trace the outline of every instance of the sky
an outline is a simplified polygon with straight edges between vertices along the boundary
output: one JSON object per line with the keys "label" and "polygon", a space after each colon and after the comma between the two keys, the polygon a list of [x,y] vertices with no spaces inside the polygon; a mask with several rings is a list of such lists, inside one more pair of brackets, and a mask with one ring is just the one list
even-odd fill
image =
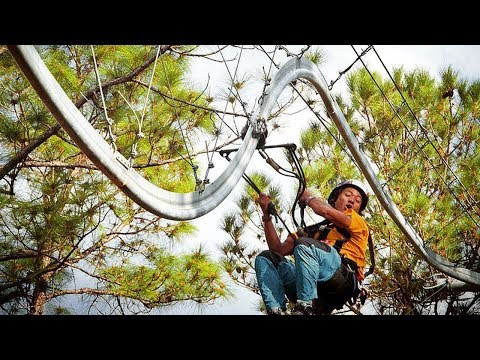
{"label": "sky", "polygon": [[[394,67],[402,66],[409,70],[419,67],[428,70],[430,74],[438,78],[439,71],[450,65],[459,72],[462,78],[473,79],[480,78],[480,45],[377,45],[375,49],[390,73]],[[227,239],[227,235],[219,229],[220,217],[233,206],[233,198],[246,183],[241,179],[235,190],[215,209],[209,213],[193,221],[198,227],[199,231],[194,238],[188,240],[183,244],[184,250],[195,249],[200,245],[210,253],[213,258],[221,255],[219,248]],[[260,296],[255,294],[248,290],[233,286],[237,298],[226,301],[218,301],[204,308],[182,304],[169,310],[168,314],[251,315],[259,315],[258,307],[261,300]],[[326,55],[325,62],[319,67],[328,83],[337,78],[338,74],[350,65],[357,56],[350,45],[329,45],[327,46],[318,46]],[[193,81],[199,85],[204,84],[209,80],[212,91],[225,85],[225,72],[219,71],[218,64],[208,64],[200,60],[191,66],[191,74]],[[385,76],[382,65],[373,51],[369,51],[363,59],[370,70],[378,70]],[[289,125],[284,135],[287,142],[294,142],[298,144],[298,124]],[[261,68],[261,59],[253,55],[244,61],[246,67],[254,69]],[[342,93],[346,90],[343,76],[335,85],[333,90],[338,93]],[[253,102],[259,95],[259,89],[252,89],[252,98],[248,101]],[[247,173],[258,166],[253,158],[248,168]],[[354,45],[358,53],[367,48],[367,45]],[[367,314],[373,312],[365,307],[361,310]],[[358,61],[352,70],[362,65]],[[258,69],[252,71],[258,75]],[[303,45],[294,48],[301,49]],[[210,46],[212,50],[217,46]]]}

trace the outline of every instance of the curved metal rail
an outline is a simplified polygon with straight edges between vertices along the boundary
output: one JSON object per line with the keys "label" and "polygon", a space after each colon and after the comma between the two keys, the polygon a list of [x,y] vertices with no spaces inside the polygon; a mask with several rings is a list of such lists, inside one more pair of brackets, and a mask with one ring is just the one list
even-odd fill
{"label": "curved metal rail", "polygon": [[457,282],[456,287],[480,290],[480,274],[465,268],[458,267],[434,252],[425,245],[423,240],[405,219],[390,197],[383,189],[370,164],[360,148],[357,140],[336,102],[329,92],[328,87],[318,68],[309,60],[302,58],[292,58],[276,74],[260,107],[254,117],[255,121],[248,129],[244,141],[237,154],[220,177],[202,191],[198,191],[186,194],[172,193],[153,185],[132,169],[123,166],[108,144],[87,121],[58,84],[44,64],[33,46],[9,46],[9,50],[36,91],[60,124],[97,167],[117,185],[131,199],[150,212],[174,220],[186,220],[199,217],[209,212],[219,205],[233,189],[244,172],[259,140],[255,136],[270,113],[276,101],[286,86],[296,79],[302,78],[312,83],[321,97],[327,111],[337,127],[356,161],[382,206],[416,250],[433,267],[446,274],[471,286],[464,286]]}
{"label": "curved metal rail", "polygon": [[7,47],[39,96],[57,120],[77,145],[104,174],[130,198],[136,203],[151,213],[173,220],[187,220],[197,218],[211,211],[223,201],[233,189],[243,174],[256,148],[258,140],[252,136],[252,126],[248,129],[243,144],[222,175],[203,190],[189,193],[178,193],[167,191],[154,185],[145,179],[132,168],[127,165],[128,161],[118,152],[114,152],[111,147],[99,134],[75,106],[47,68],[36,50],[33,46],[16,45]]}

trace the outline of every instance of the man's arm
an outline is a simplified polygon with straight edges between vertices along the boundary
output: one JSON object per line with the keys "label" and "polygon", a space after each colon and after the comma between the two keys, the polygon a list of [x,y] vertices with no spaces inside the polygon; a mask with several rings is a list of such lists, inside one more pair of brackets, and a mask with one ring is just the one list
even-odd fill
{"label": "man's arm", "polygon": [[[278,236],[271,217],[264,222],[264,227],[267,244],[270,250],[275,252],[284,256],[293,254],[294,245],[294,241],[291,235],[289,235],[284,242],[281,242]],[[267,218],[264,214],[263,219]]]}
{"label": "man's arm", "polygon": [[299,201],[307,204],[316,214],[321,216],[335,224],[336,226],[341,228],[348,229],[351,223],[351,218],[343,213],[343,212],[336,209],[326,202],[323,201],[316,197],[312,197],[310,190],[306,189],[299,200]]}
{"label": "man's arm", "polygon": [[268,245],[269,249],[275,252],[284,256],[293,254],[294,242],[293,238],[289,235],[285,241],[281,242],[279,238],[275,228],[271,217],[268,212],[268,203],[270,202],[270,198],[264,194],[260,194],[257,200],[262,210],[263,214],[262,220],[264,223],[264,228],[266,240]]}

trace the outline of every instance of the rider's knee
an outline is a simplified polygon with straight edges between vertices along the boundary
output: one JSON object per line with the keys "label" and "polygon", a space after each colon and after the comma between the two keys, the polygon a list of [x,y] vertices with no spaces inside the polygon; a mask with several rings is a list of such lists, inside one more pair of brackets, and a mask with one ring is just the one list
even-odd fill
{"label": "rider's knee", "polygon": [[296,250],[297,248],[298,247],[302,248],[300,247],[304,246],[308,248],[309,247],[313,245],[317,248],[326,252],[330,252],[331,251],[331,247],[325,243],[320,241],[318,241],[308,237],[300,237],[294,240],[295,248]]}
{"label": "rider's knee", "polygon": [[286,261],[285,257],[271,250],[265,250],[260,253],[257,256],[255,260],[255,267],[257,267],[257,262],[266,258],[267,259],[277,268],[280,262],[282,261]]}

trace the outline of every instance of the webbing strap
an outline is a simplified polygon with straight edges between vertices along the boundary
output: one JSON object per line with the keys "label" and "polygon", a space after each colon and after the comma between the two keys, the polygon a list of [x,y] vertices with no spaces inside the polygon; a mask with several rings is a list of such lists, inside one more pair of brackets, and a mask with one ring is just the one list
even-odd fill
{"label": "webbing strap", "polygon": [[321,222],[302,229],[312,238],[320,241],[325,240],[329,232],[334,228],[336,228],[338,232],[344,236],[344,239],[338,239],[333,246],[339,253],[343,245],[343,244],[351,238],[351,234],[345,229],[340,228],[336,226],[330,221],[325,219]]}

